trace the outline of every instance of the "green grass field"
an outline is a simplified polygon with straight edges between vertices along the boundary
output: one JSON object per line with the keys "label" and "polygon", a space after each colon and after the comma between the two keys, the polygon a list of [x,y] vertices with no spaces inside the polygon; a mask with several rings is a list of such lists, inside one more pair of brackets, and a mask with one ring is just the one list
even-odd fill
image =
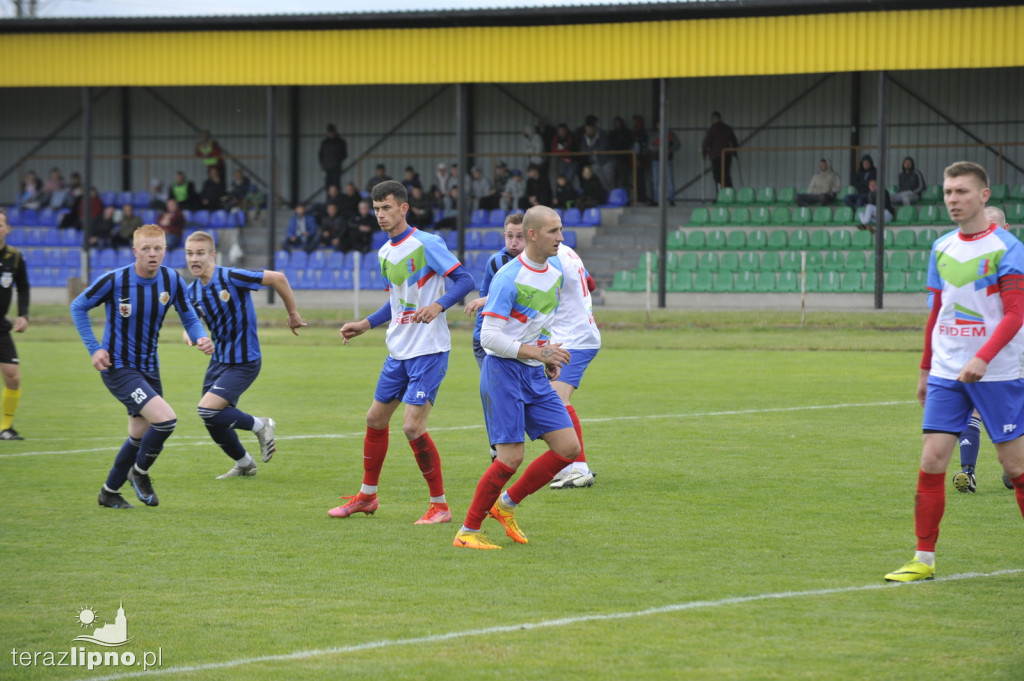
{"label": "green grass field", "polygon": [[[648,324],[639,314],[603,312],[605,344],[575,399],[597,483],[589,490],[541,491],[526,500],[518,517],[531,543],[515,546],[490,519],[483,526],[505,549],[486,552],[453,549],[451,541],[488,459],[468,327],[456,323],[449,372],[431,416],[430,431],[442,454],[448,497],[457,520],[448,526],[413,526],[427,506],[427,489],[395,420],[376,515],[333,520],[325,512],[359,487],[364,417],[385,351],[381,329],[341,347],[337,312],[310,312],[314,325],[296,339],[280,328],[264,329],[264,372],[239,406],[278,421],[278,454],[251,479],[215,480],[232,462],[210,441],[195,411],[206,358],[180,344],[178,322],[169,318],[161,350],[165,395],[178,414],[179,426],[152,472],[161,506],[120,512],[98,507],[95,497],[126,431],[124,411],[107,393],[74,331],[56,308],[40,310],[29,333],[17,339],[23,366],[23,395],[15,426],[29,439],[0,445],[0,679],[90,679],[144,676],[202,680],[297,679],[645,679],[1022,679],[1024,665],[1022,519],[987,440],[982,448],[976,495],[948,494],[935,582],[887,587],[881,577],[914,555],[913,500],[920,443],[920,408],[914,399],[923,315],[812,316],[804,327],[794,315],[658,313]],[[123,601],[131,641],[118,651],[161,652],[160,667],[52,667],[15,665],[11,653],[103,649],[71,640],[86,632],[78,611],[90,607],[109,623]],[[528,460],[543,450],[536,443],[527,446]]]}

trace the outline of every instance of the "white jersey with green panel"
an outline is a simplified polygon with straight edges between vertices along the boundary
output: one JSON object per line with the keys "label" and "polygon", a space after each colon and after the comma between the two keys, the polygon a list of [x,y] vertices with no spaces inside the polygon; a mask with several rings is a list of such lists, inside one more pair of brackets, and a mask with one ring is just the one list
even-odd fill
{"label": "white jersey with green panel", "polygon": [[430,324],[415,323],[411,320],[417,309],[435,303],[445,293],[445,276],[460,266],[459,260],[447,249],[443,238],[412,228],[392,240],[388,240],[378,251],[380,271],[389,291],[392,317],[386,335],[386,343],[391,357],[400,360],[448,351],[452,348],[444,311]]}
{"label": "white jersey with green panel", "polygon": [[561,243],[558,248],[557,258],[560,262],[565,280],[558,312],[552,326],[552,340],[563,344],[566,349],[599,349],[601,345],[601,335],[594,318],[592,297],[587,282],[588,273],[579,255],[571,248]]}
{"label": "white jersey with green panel", "polygon": [[[938,238],[933,245],[928,272],[927,288],[941,292],[941,308],[931,337],[932,349],[931,375],[955,381],[964,366],[989,339],[1004,315],[998,284],[999,277],[1024,274],[1024,247],[1019,240],[1003,228],[992,225],[989,229],[976,235],[967,236],[956,230]],[[1014,380],[1024,376],[1024,333],[1018,333],[990,362],[982,381]]]}
{"label": "white jersey with green panel", "polygon": [[[487,302],[481,314],[507,320],[503,333],[523,344],[542,347],[550,342],[552,325],[559,303],[563,278],[559,258],[549,258],[542,268],[537,268],[525,261],[522,253],[517,258],[507,263],[494,275],[488,291]],[[532,366],[541,366],[542,362],[531,359],[517,358],[520,362]],[[486,354],[495,355],[492,351],[485,348]]]}

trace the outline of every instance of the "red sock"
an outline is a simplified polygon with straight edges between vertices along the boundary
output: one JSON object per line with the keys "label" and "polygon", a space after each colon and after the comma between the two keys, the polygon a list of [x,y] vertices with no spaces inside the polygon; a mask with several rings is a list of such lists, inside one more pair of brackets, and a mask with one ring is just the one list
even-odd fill
{"label": "red sock", "polygon": [[1024,474],[1022,474],[1017,477],[1010,480],[1014,487],[1017,503],[1020,508],[1023,516],[1024,514]]}
{"label": "red sock", "polygon": [[464,524],[466,528],[473,530],[479,530],[483,520],[500,495],[504,486],[516,470],[495,459],[484,473],[477,485],[473,500],[468,510]]}
{"label": "red sock", "polygon": [[535,492],[551,481],[555,474],[572,461],[566,459],[557,455],[552,450],[548,450],[531,463],[517,481],[507,490],[510,498],[514,503],[518,504],[527,496]]}
{"label": "red sock", "polygon": [[439,497],[444,495],[444,487],[441,466],[440,455],[429,434],[425,432],[422,436],[410,442],[417,463],[428,484],[431,497]]}
{"label": "red sock", "polygon": [[580,453],[574,461],[576,463],[585,463],[586,459],[583,442],[581,425],[577,415],[576,411],[572,405],[567,405],[566,409],[570,418],[579,441],[580,445]]}
{"label": "red sock", "polygon": [[915,528],[917,539],[917,550],[921,551],[934,552],[939,532],[939,526],[944,512],[945,502],[945,473],[930,474],[920,470],[915,501]]}
{"label": "red sock", "polygon": [[389,429],[378,430],[367,427],[364,443],[364,451],[363,456],[364,470],[363,485],[378,486],[380,474],[388,449]]}

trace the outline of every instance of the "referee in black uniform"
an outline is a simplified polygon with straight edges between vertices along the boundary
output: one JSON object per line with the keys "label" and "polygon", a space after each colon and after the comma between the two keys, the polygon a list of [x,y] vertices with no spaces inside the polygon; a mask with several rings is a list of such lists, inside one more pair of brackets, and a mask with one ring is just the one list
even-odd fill
{"label": "referee in black uniform", "polygon": [[[11,230],[5,211],[0,207],[0,372],[4,385],[0,399],[0,409],[2,413],[0,420],[0,440],[24,440],[12,427],[14,416],[21,396],[19,362],[11,331],[22,333],[28,328],[30,289],[24,258],[18,250],[6,244],[6,239]],[[12,324],[7,318],[12,296],[12,286],[17,288],[18,316]]]}

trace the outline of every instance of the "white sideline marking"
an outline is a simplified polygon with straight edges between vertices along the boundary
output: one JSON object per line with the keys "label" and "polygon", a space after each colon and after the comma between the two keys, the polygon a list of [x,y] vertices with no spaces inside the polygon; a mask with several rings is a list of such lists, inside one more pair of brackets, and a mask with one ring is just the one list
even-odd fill
{"label": "white sideline marking", "polygon": [[1024,573],[1024,569],[1008,569],[985,573],[966,573],[945,577],[931,582],[889,583],[799,591],[781,592],[675,604],[634,611],[579,616],[452,632],[412,638],[382,640],[353,645],[261,656],[194,665],[169,667],[152,670],[130,672],[99,677],[86,677],[79,681],[109,681],[162,674],[181,674],[230,668],[259,663],[296,660],[403,646],[424,644],[503,633],[511,633],[591,622],[626,619],[705,608],[710,608],[770,600],[829,595],[893,588],[912,587],[930,583],[935,584],[952,581],[1009,575]]}
{"label": "white sideline marking", "polygon": [[[667,414],[656,414],[580,419],[584,423],[597,423],[654,419],[662,419],[705,418],[709,417],[824,410],[917,404],[913,400],[864,403],[856,403],[736,410]],[[118,447],[122,441],[118,440],[116,444],[94,448],[69,450],[67,449],[0,454],[0,459],[30,456],[103,452],[109,452]],[[283,441],[313,439],[339,439],[362,438],[366,435],[364,431],[350,433],[291,435],[276,437],[276,441]],[[185,439],[179,438],[168,441],[165,448],[194,446],[198,444],[207,444],[211,441],[206,438]],[[483,429],[484,423],[470,425],[430,428],[431,433]],[[45,442],[72,439],[82,443],[82,439],[68,438],[45,438]],[[109,441],[108,437],[89,439]]]}

